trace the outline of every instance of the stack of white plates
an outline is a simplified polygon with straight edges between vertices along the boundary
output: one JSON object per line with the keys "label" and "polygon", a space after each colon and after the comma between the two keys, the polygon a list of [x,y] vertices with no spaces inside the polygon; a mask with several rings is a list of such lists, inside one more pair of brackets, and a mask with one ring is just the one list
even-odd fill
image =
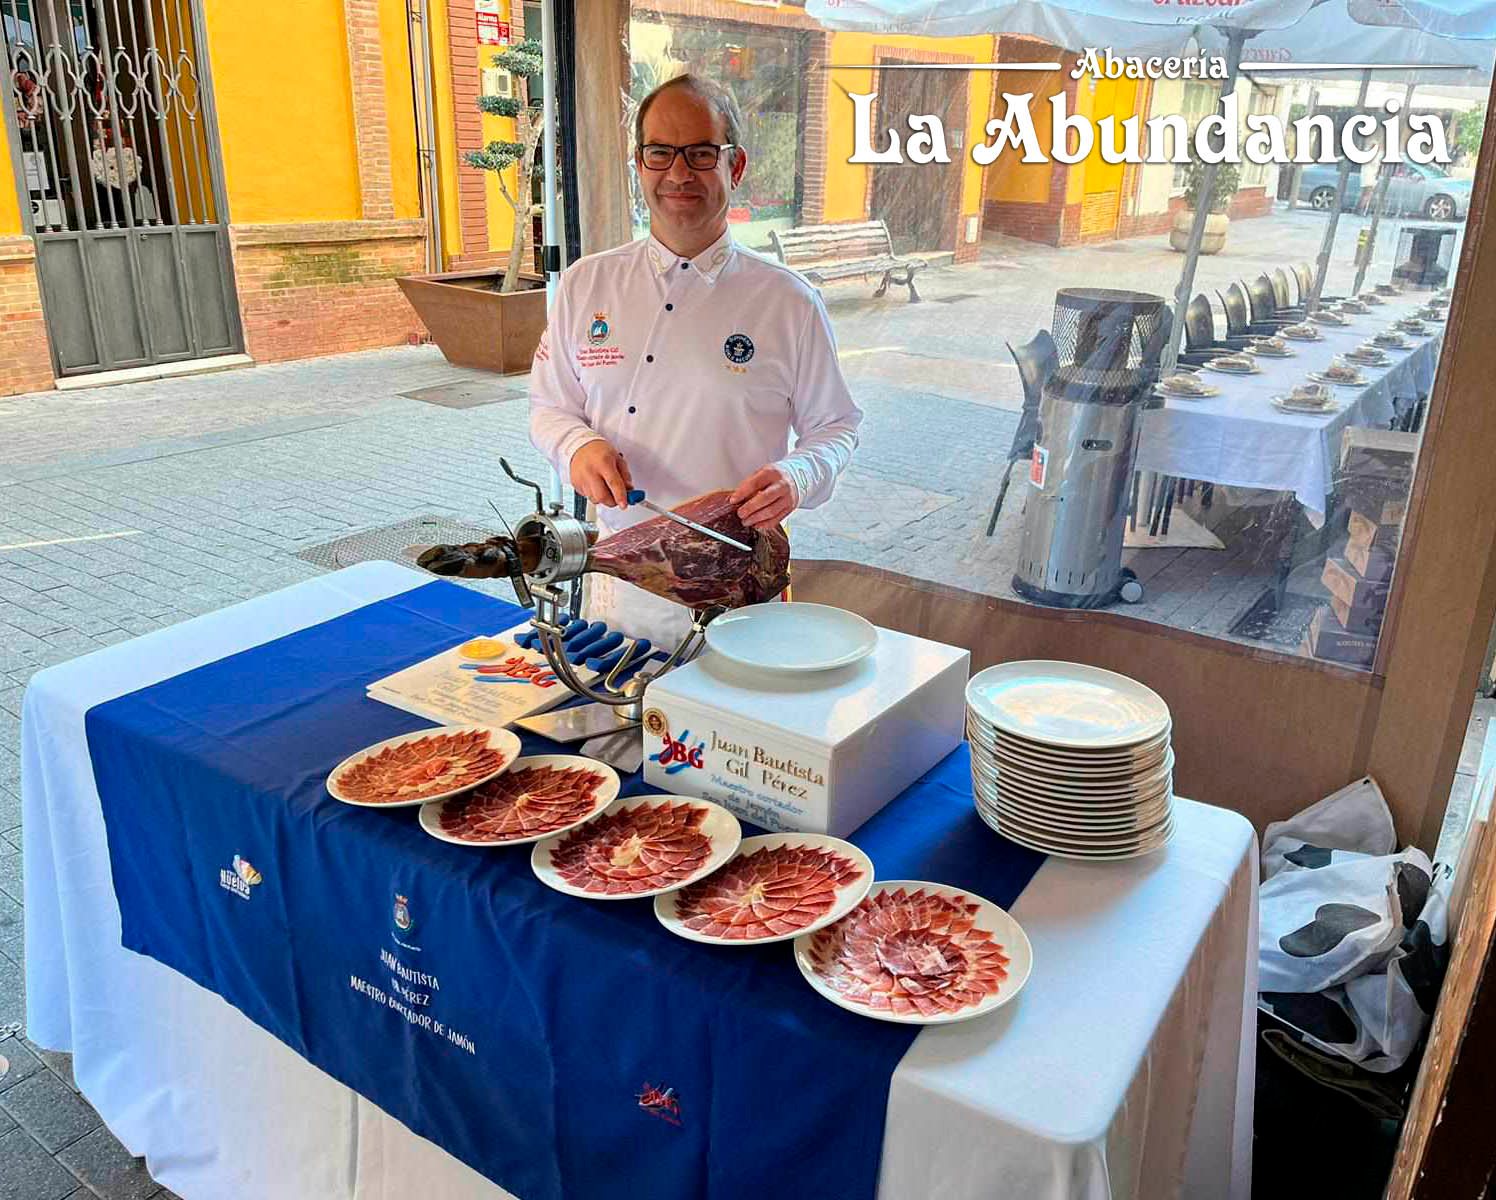
{"label": "stack of white plates", "polygon": [[1167,705],[1154,691],[1128,677],[1082,664],[1054,661],[1025,661],[1000,664],[981,671],[970,680],[965,693],[976,809],[987,824],[1012,841],[1055,855],[1092,860],[1126,859],[1157,850],[1173,835],[1171,720]]}

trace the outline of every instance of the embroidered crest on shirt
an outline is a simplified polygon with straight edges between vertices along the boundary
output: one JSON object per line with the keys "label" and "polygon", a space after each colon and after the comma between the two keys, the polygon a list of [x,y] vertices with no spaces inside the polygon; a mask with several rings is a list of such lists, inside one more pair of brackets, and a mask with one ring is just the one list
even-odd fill
{"label": "embroidered crest on shirt", "polygon": [[624,353],[619,347],[607,345],[611,332],[606,312],[595,312],[587,331],[588,345],[578,349],[577,360],[579,368],[597,367],[616,365],[624,361]]}
{"label": "embroidered crest on shirt", "polygon": [[724,353],[730,363],[737,365],[744,365],[753,357],[755,350],[754,344],[747,334],[739,332],[731,335],[724,341]]}

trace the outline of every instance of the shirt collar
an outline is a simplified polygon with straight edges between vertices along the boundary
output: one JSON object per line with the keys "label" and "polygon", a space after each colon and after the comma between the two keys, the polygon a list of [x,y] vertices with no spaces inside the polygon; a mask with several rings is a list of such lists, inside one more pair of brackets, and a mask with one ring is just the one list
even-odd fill
{"label": "shirt collar", "polygon": [[[691,264],[708,283],[714,283],[724,267],[737,250],[729,229],[713,244],[690,260]],[[646,240],[646,251],[649,263],[656,274],[663,275],[670,270],[679,268],[682,258],[667,248],[651,234]]]}

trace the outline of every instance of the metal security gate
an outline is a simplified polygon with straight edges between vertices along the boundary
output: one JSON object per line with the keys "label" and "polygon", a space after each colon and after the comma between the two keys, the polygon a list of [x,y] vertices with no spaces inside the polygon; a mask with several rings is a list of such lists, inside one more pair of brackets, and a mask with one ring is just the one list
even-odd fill
{"label": "metal security gate", "polygon": [[10,84],[5,109],[27,230],[35,236],[42,299],[56,370],[62,375],[147,365],[239,351],[243,344],[232,283],[221,170],[201,25],[194,0],[0,0]]}

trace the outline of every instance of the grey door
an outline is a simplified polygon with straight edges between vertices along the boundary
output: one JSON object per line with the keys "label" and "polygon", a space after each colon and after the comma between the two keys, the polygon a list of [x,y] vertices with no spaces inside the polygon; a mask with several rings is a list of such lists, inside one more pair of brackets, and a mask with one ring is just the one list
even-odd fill
{"label": "grey door", "polygon": [[155,364],[240,351],[243,342],[233,290],[211,89],[195,0],[0,0],[10,85],[4,106],[23,212],[36,242],[43,305],[56,369],[62,375]]}

